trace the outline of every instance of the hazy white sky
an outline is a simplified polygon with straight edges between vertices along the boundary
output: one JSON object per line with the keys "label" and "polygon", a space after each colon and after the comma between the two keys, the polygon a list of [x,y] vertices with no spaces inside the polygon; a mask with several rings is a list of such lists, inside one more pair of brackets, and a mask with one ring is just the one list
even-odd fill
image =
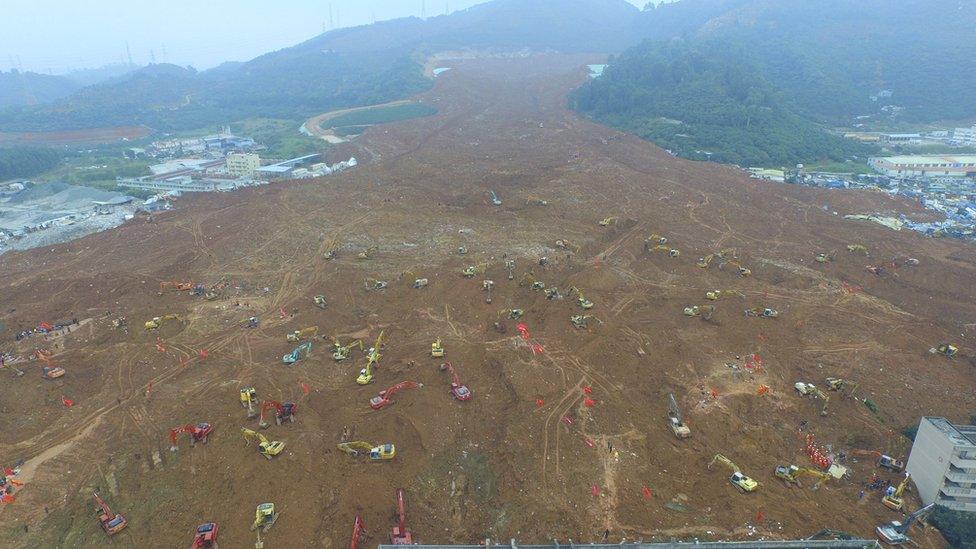
{"label": "hazy white sky", "polygon": [[[329,28],[329,9],[331,4],[333,25],[343,27],[370,23],[375,15],[376,20],[420,15],[424,3],[428,17],[466,8],[487,0],[87,0],[1,0],[0,5],[0,70],[20,66],[27,70],[58,73],[73,68],[94,67],[125,60],[127,41],[134,61],[142,66],[152,59],[206,69],[225,61],[241,61],[306,40]],[[648,0],[627,0],[641,8]]]}

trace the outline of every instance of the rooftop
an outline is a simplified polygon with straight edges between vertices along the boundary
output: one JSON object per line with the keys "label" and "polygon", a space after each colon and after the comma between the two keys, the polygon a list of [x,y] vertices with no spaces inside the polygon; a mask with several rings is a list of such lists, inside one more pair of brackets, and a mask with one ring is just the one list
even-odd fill
{"label": "rooftop", "polygon": [[882,160],[896,164],[937,164],[950,163],[971,164],[976,163],[976,155],[898,155],[900,156],[882,157],[876,157],[875,160]]}
{"label": "rooftop", "polygon": [[947,419],[939,417],[924,417],[923,420],[929,422],[934,426],[946,434],[954,443],[962,445],[971,445],[976,446],[976,425],[953,425]]}

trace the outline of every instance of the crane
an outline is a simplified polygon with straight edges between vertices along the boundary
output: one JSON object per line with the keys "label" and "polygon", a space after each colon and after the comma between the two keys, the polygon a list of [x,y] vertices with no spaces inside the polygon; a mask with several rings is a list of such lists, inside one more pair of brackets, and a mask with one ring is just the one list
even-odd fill
{"label": "crane", "polygon": [[178,450],[177,440],[180,433],[187,433],[191,438],[191,447],[198,442],[206,444],[209,436],[213,432],[213,427],[210,423],[202,422],[195,425],[189,424],[172,428],[169,432],[169,437],[171,444],[170,450],[174,451]]}
{"label": "crane", "polygon": [[575,291],[577,298],[577,302],[580,307],[585,310],[593,309],[594,303],[585,298],[582,292],[578,287],[572,286],[569,292],[571,296]]}
{"label": "crane", "polygon": [[441,358],[445,355],[445,351],[442,344],[442,341],[439,337],[436,341],[431,344],[431,357],[437,358]]}
{"label": "crane", "polygon": [[316,336],[318,332],[318,326],[312,326],[287,334],[286,337],[287,341],[293,342],[297,342],[303,339]]}
{"label": "crane", "polygon": [[795,390],[800,394],[804,396],[811,395],[824,401],[824,404],[820,414],[822,416],[827,416],[827,407],[829,400],[829,396],[812,384],[798,381],[794,385]]}
{"label": "crane", "polygon": [[899,521],[895,521],[876,527],[876,535],[883,541],[892,545],[898,545],[910,541],[906,534],[914,523],[915,521],[924,519],[927,515],[933,511],[935,507],[935,502],[917,510],[908,516],[904,523]]}
{"label": "crane", "polygon": [[447,362],[440,365],[441,371],[446,371],[450,373],[452,379],[450,391],[456,400],[461,401],[466,401],[472,399],[472,394],[468,387],[462,383],[451,362]]}
{"label": "crane", "polygon": [[255,407],[255,403],[257,402],[257,396],[256,389],[251,386],[240,389],[240,400],[241,406],[247,409],[247,415],[248,419],[252,419],[258,416],[258,413]]}
{"label": "crane", "polygon": [[369,403],[371,408],[375,410],[379,410],[392,403],[392,398],[397,391],[422,387],[422,384],[407,380],[408,381],[403,381],[379,393],[379,395],[371,398]]}
{"label": "crane", "polygon": [[356,340],[345,346],[341,345],[339,341],[335,338],[332,338],[334,349],[332,357],[337,363],[348,358],[350,352],[353,348],[358,346],[361,351],[363,350],[363,345],[360,340]]}
{"label": "crane", "polygon": [[502,202],[497,195],[494,190],[489,190],[488,193],[489,193],[491,197],[491,201],[494,206],[498,206],[502,205]]}
{"label": "crane", "polygon": [[292,364],[298,361],[302,358],[302,353],[304,352],[306,357],[309,356],[312,350],[312,342],[309,341],[302,344],[297,347],[290,353],[283,356],[282,360],[284,364]]}
{"label": "crane", "polygon": [[250,529],[253,531],[259,528],[265,533],[269,531],[280,515],[280,512],[276,512],[274,503],[261,503],[256,507],[255,518]]}
{"label": "crane", "polygon": [[759,483],[747,476],[743,474],[738,466],[728,458],[721,454],[716,454],[708,466],[709,470],[716,461],[717,461],[730,468],[733,472],[729,479],[730,483],[743,493],[756,491],[759,487]]}
{"label": "crane", "polygon": [[269,409],[275,408],[275,416],[276,424],[280,426],[285,421],[294,422],[297,405],[292,402],[281,403],[273,400],[265,400],[262,404],[260,414],[259,426],[264,429],[269,427],[270,423],[265,420],[265,414]]}
{"label": "crane", "polygon": [[815,490],[832,477],[830,474],[816,469],[801,467],[794,465],[787,466],[777,466],[774,471],[775,476],[783,480],[788,486],[792,484],[800,485],[799,479],[803,476],[812,476],[818,479],[817,484],[812,488]]}
{"label": "crane", "polygon": [[874,457],[876,461],[876,466],[888,469],[893,472],[898,473],[904,470],[905,464],[903,460],[899,460],[885,454],[878,450],[872,450],[853,449],[849,453],[853,455],[870,456]]}
{"label": "crane", "polygon": [[171,314],[160,317],[155,317],[145,323],[145,330],[154,330],[159,328],[166,322],[170,320],[178,320],[181,322],[185,321],[182,317],[176,314]]}
{"label": "crane", "polygon": [[905,478],[899,483],[898,487],[883,497],[882,502],[886,507],[899,512],[904,506],[903,494],[911,478],[911,475],[906,473]]}
{"label": "crane", "polygon": [[390,538],[392,545],[413,545],[412,533],[406,525],[406,519],[405,498],[403,489],[399,488],[396,490],[397,510],[397,522],[391,530]]}
{"label": "crane", "polygon": [[385,332],[382,330],[374,345],[367,352],[367,366],[361,370],[359,375],[356,380],[357,384],[364,385],[371,383],[374,377],[373,372],[373,367],[377,364],[382,356],[380,352],[383,336]]}
{"label": "crane", "polygon": [[826,379],[828,386],[831,390],[839,392],[849,388],[850,390],[847,396],[852,398],[858,386],[858,384],[852,381],[840,378],[828,377]]}
{"label": "crane", "polygon": [[251,429],[242,427],[242,434],[248,446],[252,438],[258,440],[258,448],[262,455],[270,460],[275,456],[279,455],[285,446],[283,442],[279,441],[270,441],[262,434]]}
{"label": "crane", "polygon": [[106,502],[101,498],[97,492],[92,492],[99,516],[99,521],[103,530],[110,536],[116,534],[122,530],[127,526],[127,519],[121,514],[113,512]]}
{"label": "crane", "polygon": [[360,515],[356,515],[354,522],[350,545],[350,549],[358,549],[359,542],[366,537],[367,533],[365,524]]}
{"label": "crane", "polygon": [[672,392],[668,394],[668,424],[673,433],[677,438],[682,439],[689,438],[691,434],[690,428],[683,423],[683,418],[676,400]]}
{"label": "crane", "polygon": [[337,445],[338,449],[347,453],[355,457],[362,455],[368,455],[371,461],[384,461],[393,459],[396,455],[396,449],[394,444],[388,443],[377,445],[362,441],[355,441],[351,442],[341,443]]}
{"label": "crane", "polygon": [[217,540],[219,528],[217,522],[208,522],[197,527],[194,539],[190,549],[217,549]]}

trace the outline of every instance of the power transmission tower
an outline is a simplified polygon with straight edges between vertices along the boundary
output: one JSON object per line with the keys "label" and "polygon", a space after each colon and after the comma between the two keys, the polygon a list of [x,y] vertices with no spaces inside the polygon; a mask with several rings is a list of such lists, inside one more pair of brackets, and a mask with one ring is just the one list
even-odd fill
{"label": "power transmission tower", "polygon": [[128,41],[126,41],[125,44],[128,63],[130,66],[134,65],[131,52]]}
{"label": "power transmission tower", "polygon": [[150,53],[150,64],[155,64],[156,62],[154,51],[151,48]]}
{"label": "power transmission tower", "polygon": [[422,19],[426,19],[426,4],[425,0],[421,0],[421,17]]}

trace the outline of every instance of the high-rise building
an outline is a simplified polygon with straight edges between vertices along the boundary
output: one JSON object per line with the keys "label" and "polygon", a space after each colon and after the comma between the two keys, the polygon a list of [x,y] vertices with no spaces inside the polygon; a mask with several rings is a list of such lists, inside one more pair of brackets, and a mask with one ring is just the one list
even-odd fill
{"label": "high-rise building", "polygon": [[226,167],[229,174],[236,177],[253,177],[260,166],[260,159],[258,155],[253,153],[233,153],[226,156]]}
{"label": "high-rise building", "polygon": [[921,499],[925,505],[936,503],[955,510],[976,512],[976,425],[954,425],[944,418],[934,417],[923,417],[919,426],[906,468],[917,488]]}

